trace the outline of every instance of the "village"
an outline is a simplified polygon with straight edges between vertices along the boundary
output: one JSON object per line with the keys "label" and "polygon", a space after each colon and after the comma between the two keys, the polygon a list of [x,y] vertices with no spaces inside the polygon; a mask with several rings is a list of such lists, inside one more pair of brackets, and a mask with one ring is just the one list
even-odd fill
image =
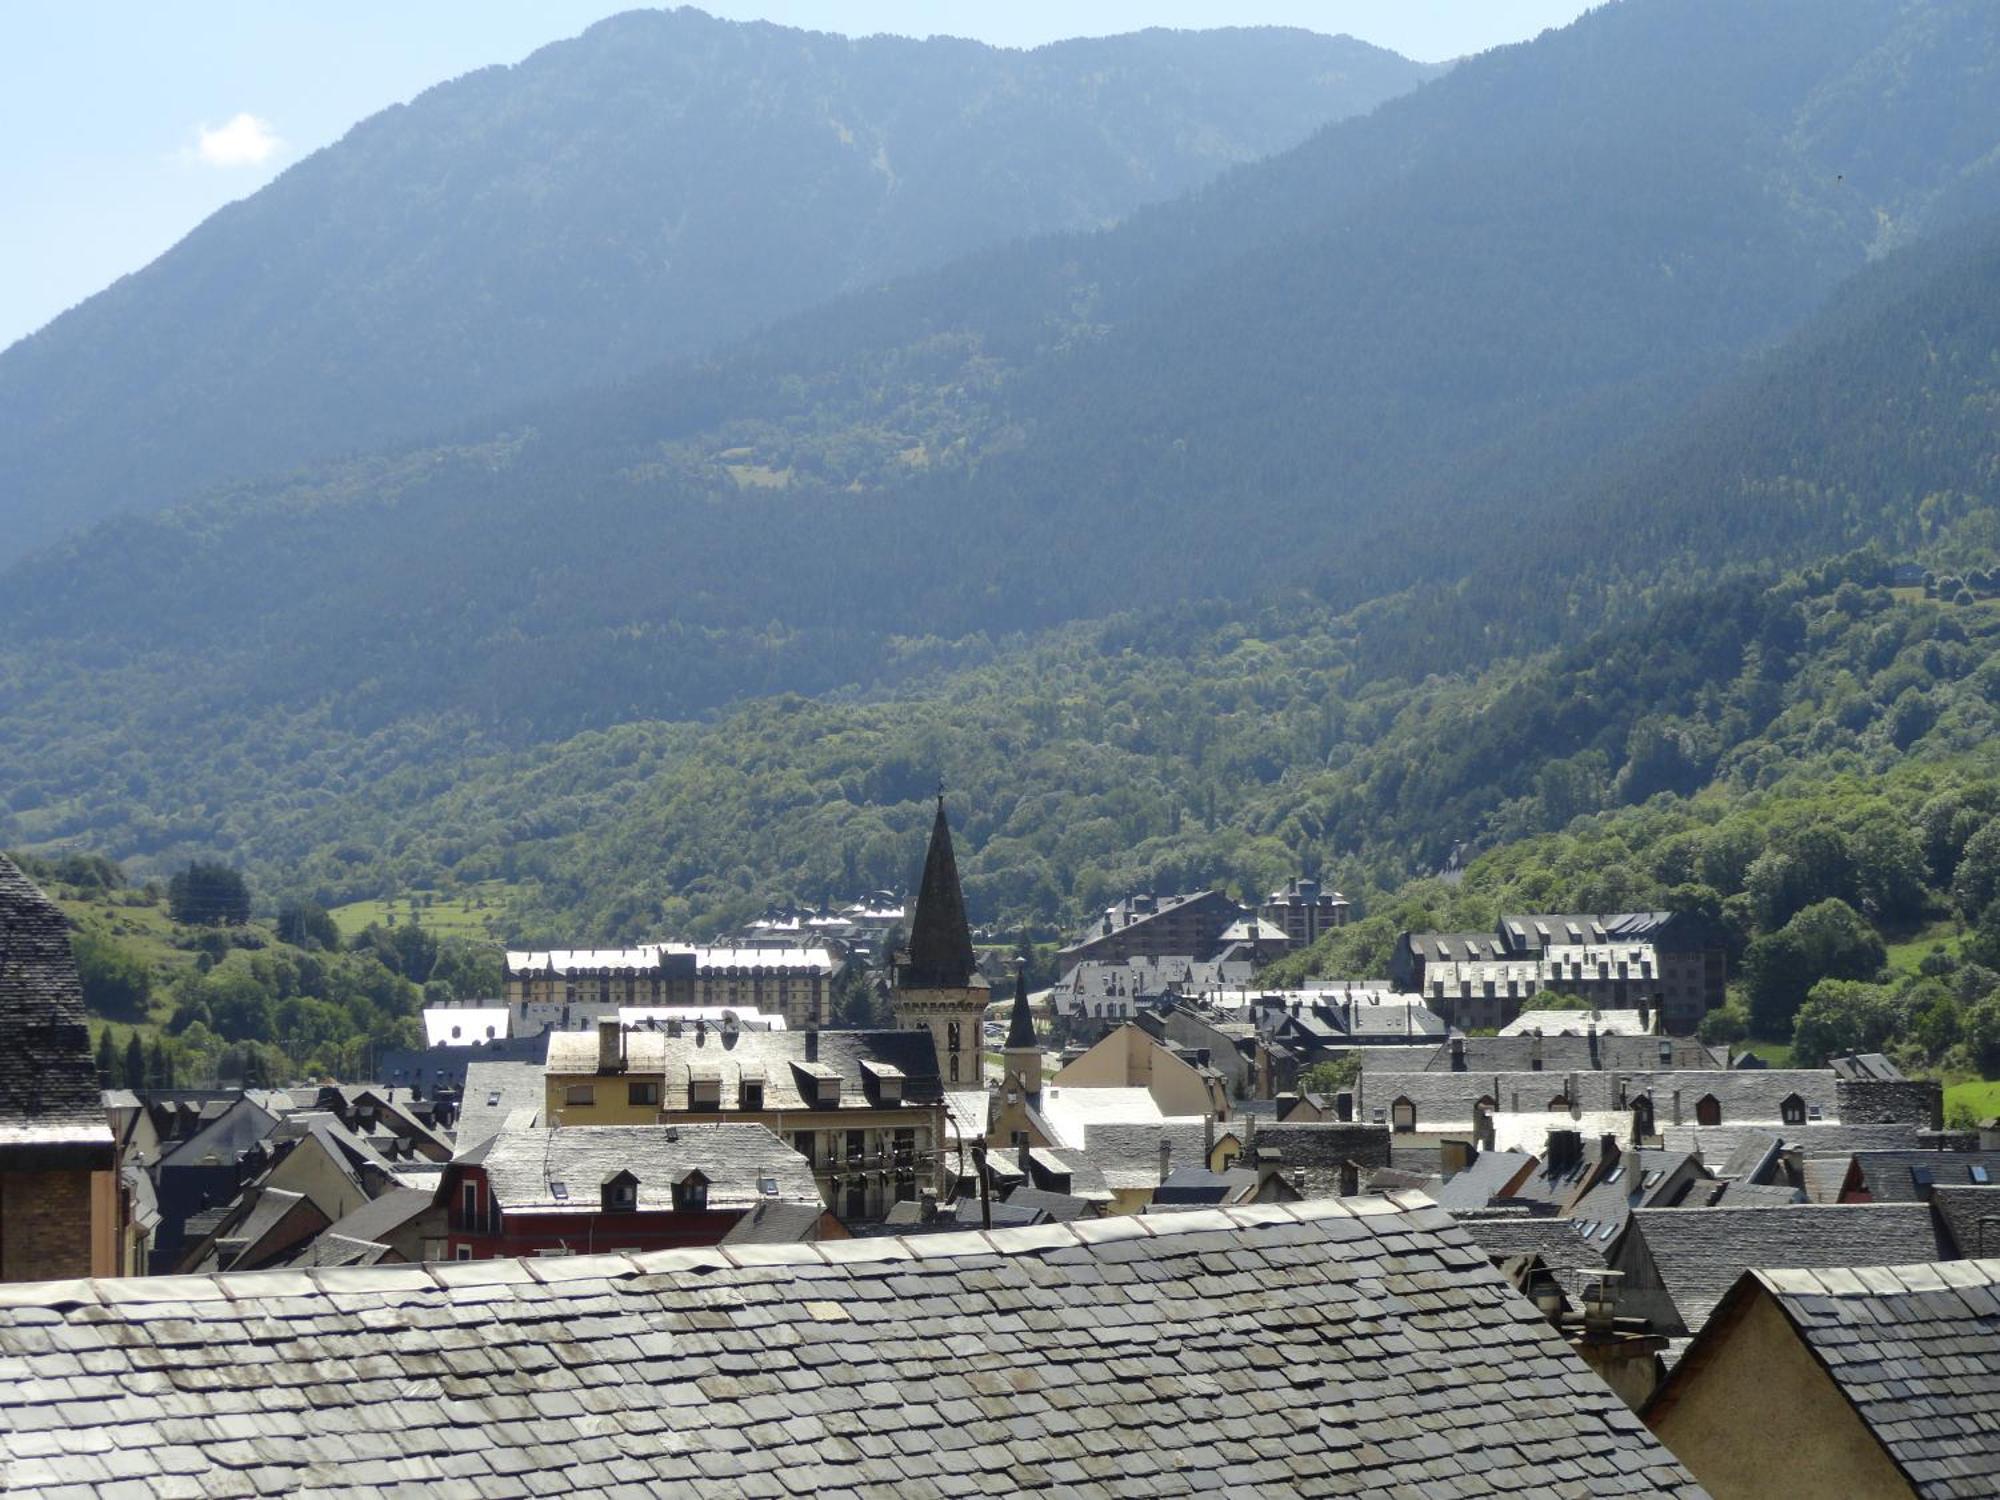
{"label": "village", "polygon": [[[1023,1489],[1189,1492],[1250,1477],[1280,1493],[1493,1492],[1646,1493],[1986,1494],[2000,1469],[1990,1430],[2000,1238],[2000,1124],[1945,1131],[1940,1090],[1873,1053],[1778,1069],[1693,1035],[1726,984],[1724,953],[1700,920],[1664,913],[1508,915],[1489,933],[1405,933],[1388,974],[1266,988],[1258,971],[1348,920],[1340,894],[1301,877],[1247,909],[1218,891],[1127,897],[1062,946],[1054,985],[980,969],[942,796],[908,913],[885,891],[841,914],[775,913],[727,944],[508,952],[504,995],[427,1011],[425,1048],[380,1056],[376,1077],[268,1088],[100,1089],[60,912],[11,864],[0,864],[6,947],[0,971],[0,1405],[10,1494],[225,1494],[465,1479],[481,1494],[536,1494],[557,1466],[584,1492],[725,1475],[747,1494],[841,1489],[894,1495],[976,1493],[1001,1472]],[[874,973],[891,1026],[834,1026],[836,985]],[[275,1443],[273,1422],[311,1404],[304,1437]]]}

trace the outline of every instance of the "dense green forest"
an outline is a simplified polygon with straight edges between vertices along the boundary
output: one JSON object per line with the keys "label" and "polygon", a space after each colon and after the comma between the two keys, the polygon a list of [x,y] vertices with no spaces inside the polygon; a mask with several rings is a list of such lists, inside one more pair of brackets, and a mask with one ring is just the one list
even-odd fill
{"label": "dense green forest", "polygon": [[369,118],[253,196],[222,211],[168,253],[0,356],[0,561],[106,513],[156,508],[201,486],[408,441],[499,409],[629,375],[665,359],[712,347],[833,296],[1032,234],[1098,228],[1416,86],[1435,70],[1352,40],[1273,28],[1080,39],[1022,52],[943,38],[850,38],[720,20],[684,9],[625,13],[511,67],[486,68]]}

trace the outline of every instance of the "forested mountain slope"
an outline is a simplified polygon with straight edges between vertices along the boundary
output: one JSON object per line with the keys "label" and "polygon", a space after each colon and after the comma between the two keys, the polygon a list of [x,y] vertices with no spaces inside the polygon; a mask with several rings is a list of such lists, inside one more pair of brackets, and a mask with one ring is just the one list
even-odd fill
{"label": "forested mountain slope", "polygon": [[[1536,832],[1613,801],[1697,789],[1762,755],[1834,750],[1879,769],[1913,753],[1970,751],[1985,732],[1986,606],[1892,601],[1876,592],[1892,559],[1991,568],[2000,255],[1987,225],[1887,256],[1820,311],[1837,276],[1901,233],[1962,217],[1985,189],[1979,133],[1937,134],[1925,102],[1990,64],[2000,22],[1973,5],[1630,3],[1534,44],[1468,63],[1413,96],[1107,234],[1015,248],[807,315],[700,369],[634,383],[616,399],[548,407],[505,439],[410,453],[99,530],[0,586],[1,842],[88,845],[159,864],[215,849],[341,898],[454,873],[523,883],[522,923],[603,934],[726,921],[774,894],[899,880],[939,767],[964,791],[970,891],[982,920],[1053,919],[1124,883],[1274,878],[1304,860],[1387,883],[1470,843]],[[1874,540],[1887,550],[1851,569],[1861,610],[1828,577],[1768,595],[1775,569]],[[1661,73],[1669,56],[1711,84],[1692,104]],[[1835,140],[1863,187],[1815,155]],[[1809,743],[1829,715],[1855,742]],[[1169,606],[1234,591],[1256,603]]]}
{"label": "forested mountain slope", "polygon": [[620,15],[511,67],[486,68],[369,119],[256,194],[216,215],[171,251],[0,357],[0,559],[113,510],[156,507],[203,483],[278,469],[419,435],[500,406],[626,375],[671,356],[710,347],[834,295],[1030,234],[1101,226],[1414,87],[1435,70],[1352,40],[1277,29],[1148,33],[1013,51],[948,39],[848,38],[718,20],[689,9]]}

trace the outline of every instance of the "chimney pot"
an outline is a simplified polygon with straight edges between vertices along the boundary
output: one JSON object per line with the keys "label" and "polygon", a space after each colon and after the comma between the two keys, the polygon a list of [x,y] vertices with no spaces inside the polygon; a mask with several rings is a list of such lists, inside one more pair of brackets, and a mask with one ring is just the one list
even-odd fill
{"label": "chimney pot", "polygon": [[1170,1174],[1172,1145],[1170,1139],[1163,1137],[1159,1144],[1158,1153],[1160,1182],[1164,1184]]}

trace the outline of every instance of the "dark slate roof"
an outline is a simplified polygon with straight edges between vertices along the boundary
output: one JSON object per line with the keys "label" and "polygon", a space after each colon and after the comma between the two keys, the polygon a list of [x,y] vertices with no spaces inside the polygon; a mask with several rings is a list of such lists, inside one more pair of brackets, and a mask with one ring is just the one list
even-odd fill
{"label": "dark slate roof", "polygon": [[1047,1222],[1066,1222],[1094,1215],[1098,1210],[1092,1200],[1072,1194],[1057,1193],[1024,1184],[1012,1190],[1006,1200],[1009,1205],[1024,1207],[1042,1214]]}
{"label": "dark slate roof", "polygon": [[595,1215],[602,1210],[602,1184],[615,1173],[629,1172],[637,1178],[637,1200],[640,1211],[672,1211],[674,1184],[689,1170],[699,1170],[708,1180],[708,1207],[715,1209],[754,1207],[768,1196],[760,1190],[760,1180],[775,1182],[778,1198],[819,1208],[821,1199],[809,1164],[763,1124],[592,1126],[504,1131],[493,1141],[481,1164],[502,1212],[530,1210],[538,1214],[566,1211]]}
{"label": "dark slate roof", "polygon": [[357,1241],[377,1241],[393,1233],[432,1206],[436,1195],[429,1189],[394,1188],[355,1209],[333,1223],[324,1231],[324,1235],[342,1236]]}
{"label": "dark slate roof", "polygon": [[1035,1049],[1039,1047],[1027,994],[1025,967],[1016,971],[1016,990],[1005,1044],[1008,1049]]}
{"label": "dark slate roof", "polygon": [[[113,1494],[115,1484],[166,1495],[433,1490],[448,1476],[497,1476],[487,1493],[668,1493],[930,1497],[979,1491],[1080,1496],[1208,1494],[1699,1496],[1691,1479],[1443,1212],[1415,1197],[1271,1205],[896,1239],[157,1280],[64,1282],[0,1288],[0,1455],[9,1460],[10,1500]],[[79,1399],[70,1380],[81,1364],[117,1398]]]}
{"label": "dark slate roof", "polygon": [[[722,1111],[738,1109],[744,1068],[761,1071],[766,1111],[805,1109],[811,1105],[801,1092],[799,1069],[817,1066],[839,1074],[842,1108],[876,1108],[863,1062],[890,1064],[903,1073],[902,1100],[913,1105],[941,1105],[944,1098],[933,1035],[928,1029],[864,1031],[740,1031],[730,1036],[714,1028],[682,1027],[679,1036],[665,1031],[630,1031],[625,1034],[626,1073],[604,1076],[614,1088],[628,1076],[662,1075],[662,1110],[689,1111],[690,1064],[717,1065]],[[548,1072],[580,1076],[595,1073],[599,1051],[596,1033],[552,1032],[547,1057]]]}
{"label": "dark slate roof", "polygon": [[1469,1167],[1445,1179],[1431,1194],[1441,1207],[1453,1212],[1483,1208],[1536,1160],[1528,1153],[1488,1151],[1480,1153]]}
{"label": "dark slate roof", "polygon": [[1840,1078],[1858,1081],[1880,1081],[1889,1082],[1904,1081],[1906,1077],[1894,1063],[1882,1053],[1849,1054],[1828,1058],[1827,1065]]}
{"label": "dark slate roof", "polygon": [[1725,1207],[1765,1207],[1782,1206],[1810,1201],[1802,1188],[1783,1183],[1756,1184],[1738,1180],[1720,1184],[1708,1200],[1708,1206]]}
{"label": "dark slate roof", "polygon": [[[1730,1300],[1761,1290],[1772,1299],[1920,1498],[1987,1500],[2000,1492],[2000,1354],[2000,1262],[1990,1260],[1811,1270],[1758,1270]],[[1684,1358],[1690,1378],[1697,1378],[1705,1341],[1698,1341]]]}
{"label": "dark slate roof", "polygon": [[1777,1266],[1832,1267],[1929,1261],[1948,1255],[1928,1206],[1907,1204],[1796,1205],[1780,1207],[1677,1209],[1642,1209],[1632,1213],[1630,1234],[1639,1235],[1686,1330],[1697,1334],[1721,1298],[1746,1270]]}
{"label": "dark slate roof", "polygon": [[1676,1207],[1688,1189],[1686,1169],[1692,1166],[1695,1178],[1705,1175],[1687,1153],[1648,1149],[1623,1150],[1615,1163],[1599,1170],[1589,1188],[1569,1206],[1566,1216],[1592,1232],[1601,1243],[1611,1241],[1633,1211],[1643,1207]]}
{"label": "dark slate roof", "polygon": [[1459,1217],[1459,1225],[1495,1263],[1531,1255],[1537,1257],[1572,1297],[1580,1293],[1584,1272],[1603,1268],[1606,1262],[1606,1246],[1594,1235],[1586,1241],[1573,1220],[1542,1217],[1467,1214]]}
{"label": "dark slate roof", "polygon": [[324,1268],[377,1265],[390,1253],[390,1247],[382,1243],[357,1240],[333,1233],[329,1230],[311,1239],[299,1254],[287,1263],[291,1268]]}
{"label": "dark slate roof", "polygon": [[824,1209],[820,1204],[784,1201],[766,1198],[747,1212],[723,1237],[722,1244],[786,1244],[807,1242],[816,1237]]}
{"label": "dark slate roof", "polygon": [[1941,1186],[1935,1190],[1932,1200],[1933,1209],[1944,1225],[1958,1256],[1985,1259],[2000,1255],[2000,1186]]}
{"label": "dark slate roof", "polygon": [[63,912],[10,860],[0,854],[0,1149],[19,1148],[39,1151],[102,1148],[107,1169],[113,1141],[92,1053],[79,981]]}
{"label": "dark slate roof", "polygon": [[897,985],[909,989],[960,989],[985,986],[986,981],[979,973],[971,940],[944,802],[940,795],[912,919],[909,944],[898,965]]}
{"label": "dark slate roof", "polygon": [[1862,1189],[1873,1202],[1927,1202],[1932,1186],[2000,1186],[2000,1151],[1960,1151],[1908,1150],[1904,1151],[1859,1151],[1853,1156],[1862,1174]]}

